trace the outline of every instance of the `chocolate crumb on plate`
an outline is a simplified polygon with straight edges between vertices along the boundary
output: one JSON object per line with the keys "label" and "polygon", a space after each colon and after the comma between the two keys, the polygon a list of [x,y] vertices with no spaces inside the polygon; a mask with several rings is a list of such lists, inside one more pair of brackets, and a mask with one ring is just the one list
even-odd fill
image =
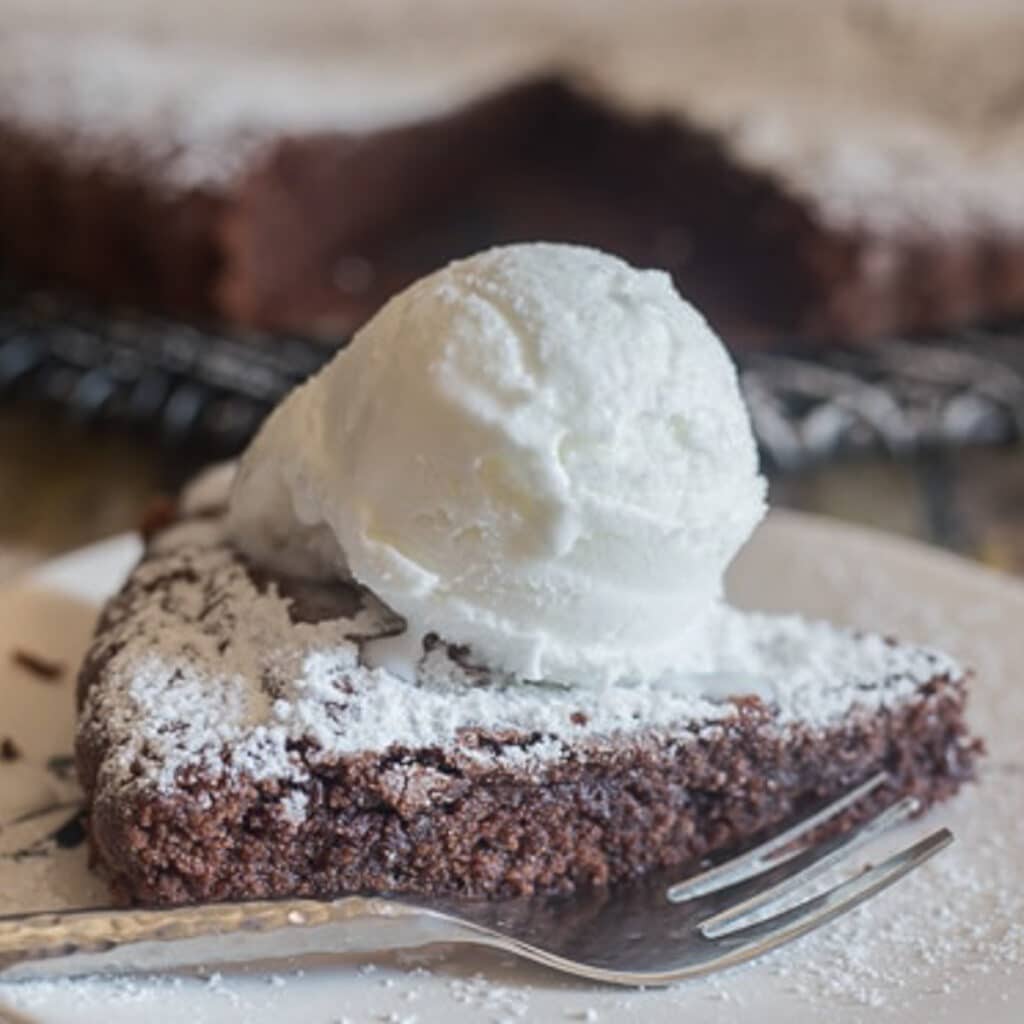
{"label": "chocolate crumb on plate", "polygon": [[59,849],[73,849],[85,842],[87,835],[84,820],[85,815],[83,810],[79,809],[59,827],[47,837],[53,840]]}
{"label": "chocolate crumb on plate", "polygon": [[11,656],[14,663],[32,674],[39,679],[47,681],[55,681],[61,678],[66,670],[65,663],[22,648],[16,648]]}

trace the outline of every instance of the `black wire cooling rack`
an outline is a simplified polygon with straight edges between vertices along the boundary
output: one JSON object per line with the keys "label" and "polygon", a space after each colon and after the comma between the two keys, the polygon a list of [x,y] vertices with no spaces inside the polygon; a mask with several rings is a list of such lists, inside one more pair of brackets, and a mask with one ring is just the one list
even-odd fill
{"label": "black wire cooling rack", "polygon": [[[97,312],[60,296],[18,293],[0,286],[0,395],[46,399],[82,421],[108,421],[150,431],[172,444],[197,444],[213,455],[239,451],[277,400],[329,358],[334,349],[314,340],[202,328],[148,316]],[[1013,325],[914,340],[891,338],[855,347],[793,345],[790,350],[740,354],[741,381],[765,460],[777,470],[793,470],[834,457],[881,451],[902,457],[941,447],[1012,442],[1024,438],[1024,322]]]}

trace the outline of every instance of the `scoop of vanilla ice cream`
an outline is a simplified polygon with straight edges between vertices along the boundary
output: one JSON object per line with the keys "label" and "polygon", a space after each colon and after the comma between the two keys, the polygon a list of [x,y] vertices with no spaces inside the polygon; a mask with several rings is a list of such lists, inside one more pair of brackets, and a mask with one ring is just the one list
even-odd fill
{"label": "scoop of vanilla ice cream", "polygon": [[322,372],[290,395],[271,416],[244,457],[233,491],[229,523],[237,543],[253,558],[283,571],[311,575],[350,574],[408,622],[404,637],[379,658],[408,675],[428,632],[469,648],[473,662],[526,679],[592,685],[651,679],[705,665],[700,628],[721,599],[723,571],[764,513],[764,486],[734,367],[721,343],[697,311],[679,296],[666,273],[635,270],[621,260],[586,247],[528,243],[493,249],[429,275],[390,301]]}

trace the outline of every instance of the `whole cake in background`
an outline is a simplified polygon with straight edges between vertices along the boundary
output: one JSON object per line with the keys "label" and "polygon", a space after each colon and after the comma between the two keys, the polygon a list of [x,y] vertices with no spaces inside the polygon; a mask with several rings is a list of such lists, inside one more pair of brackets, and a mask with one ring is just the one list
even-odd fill
{"label": "whole cake in background", "polygon": [[543,237],[600,246],[642,266],[663,266],[736,346],[799,337],[849,339],[962,324],[1024,311],[1024,135],[1019,76],[1024,10],[1001,0],[960,2],[643,0],[625,5],[440,2],[426,9],[408,2],[247,6],[247,18],[212,18],[207,4],[126,4],[107,0],[77,21],[53,1],[3,0],[0,42],[0,264],[21,280],[71,286],[101,299],[242,324],[336,337],[357,327],[392,294],[429,270],[490,244]]}
{"label": "whole cake in background", "polygon": [[152,536],[140,563],[103,613],[81,674],[77,757],[95,858],[123,900],[158,902],[369,891],[503,898],[620,882],[657,867],[695,868],[708,853],[741,845],[765,829],[884,772],[887,780],[844,817],[847,823],[901,794],[915,794],[922,810],[971,778],[979,747],[965,728],[966,672],[943,653],[796,617],[738,611],[724,600],[722,573],[764,514],[764,485],[733,365],[717,336],[662,272],[636,270],[615,257],[582,247],[534,243],[498,248],[449,265],[390,300],[329,365],[281,402],[241,460],[197,481],[182,497],[178,519]]}

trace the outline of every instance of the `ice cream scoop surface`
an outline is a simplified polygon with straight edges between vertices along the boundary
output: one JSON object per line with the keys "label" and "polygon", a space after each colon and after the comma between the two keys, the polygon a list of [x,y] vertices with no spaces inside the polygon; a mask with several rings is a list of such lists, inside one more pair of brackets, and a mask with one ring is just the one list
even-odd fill
{"label": "ice cream scoop surface", "polygon": [[701,627],[721,599],[723,572],[764,512],[764,485],[734,366],[716,335],[660,271],[639,271],[602,252],[568,245],[530,244],[493,249],[431,274],[391,300],[323,371],[289,396],[273,413],[243,459],[232,497],[229,529],[248,555],[283,572],[311,575],[349,573],[405,619],[408,627],[393,667],[407,675],[427,633],[470,648],[471,661],[521,678],[587,685],[646,680],[702,667]]}

